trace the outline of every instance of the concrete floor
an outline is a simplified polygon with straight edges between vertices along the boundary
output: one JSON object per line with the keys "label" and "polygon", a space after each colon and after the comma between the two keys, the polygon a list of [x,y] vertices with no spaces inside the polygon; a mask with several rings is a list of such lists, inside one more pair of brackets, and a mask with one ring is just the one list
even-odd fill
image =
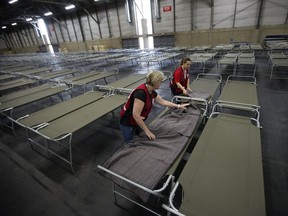
{"label": "concrete floor", "polygon": [[[26,139],[25,130],[18,126],[14,135],[6,128],[1,127],[0,134],[1,138],[0,145],[0,159],[1,163],[0,170],[0,215],[7,216],[56,215],[67,216],[80,215],[84,216],[97,215],[117,216],[132,215],[150,215],[148,212],[124,200],[119,201],[120,206],[114,204],[111,182],[98,174],[97,165],[103,163],[115,152],[123,146],[123,141],[118,127],[119,111],[116,109],[114,118],[110,113],[77,132],[73,138],[73,153],[76,172],[73,176],[66,164],[54,157],[42,157],[46,154],[32,150]],[[258,97],[261,108],[260,122],[263,127],[261,130],[266,206],[267,215],[276,216],[288,215],[288,132],[288,110],[287,106],[288,96],[288,80],[280,79],[274,79],[270,80],[267,65],[267,60],[264,56],[257,59],[258,66],[256,75],[258,86]],[[53,101],[49,99],[28,105],[15,110],[15,118],[31,111],[40,109],[61,101],[55,97]],[[147,65],[121,65],[120,67],[119,79],[137,71],[143,72],[147,71]],[[159,94],[170,101],[171,95],[167,80],[162,84]],[[155,64],[149,67],[157,69],[173,71],[174,66],[168,62],[161,67]],[[163,109],[155,105],[149,119],[155,118]],[[199,72],[199,68],[191,67],[192,79]],[[213,67],[210,72],[214,73],[218,71]],[[112,77],[109,82],[113,81]]]}

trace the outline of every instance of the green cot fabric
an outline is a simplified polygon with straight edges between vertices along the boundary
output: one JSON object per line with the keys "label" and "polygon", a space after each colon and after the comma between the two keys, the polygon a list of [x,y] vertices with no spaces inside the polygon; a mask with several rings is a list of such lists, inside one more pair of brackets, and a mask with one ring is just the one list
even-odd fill
{"label": "green cot fabric", "polygon": [[219,82],[217,80],[203,79],[195,79],[190,85],[192,91],[200,92],[204,92],[208,93],[213,97],[219,85]]}
{"label": "green cot fabric", "polygon": [[24,91],[19,91],[9,94],[5,95],[0,97],[0,101],[1,103],[18,98],[22,97],[26,95],[32,94],[36,92],[51,88],[51,86],[49,85],[43,85],[39,86],[23,90]]}
{"label": "green cot fabric", "polygon": [[239,216],[256,216],[265,215],[265,205],[262,163],[260,133],[260,129],[253,125],[249,117],[242,117],[225,114],[220,114],[218,117],[209,119],[179,179],[184,191],[184,199],[179,211],[185,215],[218,216],[228,215]]}
{"label": "green cot fabric", "polygon": [[0,91],[2,91],[9,90],[14,88],[19,87],[30,84],[35,83],[35,81],[33,80],[28,80],[22,79],[20,80],[22,81],[18,80],[20,82],[15,82],[15,83],[3,86],[0,87]]}
{"label": "green cot fabric", "polygon": [[27,70],[32,69],[34,68],[27,66],[22,67],[24,66],[17,66],[17,68],[15,68],[9,69],[4,71],[10,73],[11,73],[23,70]]}
{"label": "green cot fabric", "polygon": [[16,79],[9,81],[1,83],[0,82],[0,86],[7,86],[22,82],[28,80],[23,78],[19,78],[17,79]]}
{"label": "green cot fabric", "polygon": [[91,76],[76,80],[74,83],[75,84],[84,84],[98,80],[104,78],[115,75],[115,73],[107,72],[100,72],[102,73],[98,73],[94,74]]}
{"label": "green cot fabric", "polygon": [[31,69],[24,71],[20,70],[22,71],[16,72],[23,75],[28,75],[37,73],[44,72],[52,69],[49,67],[40,67],[42,68],[37,68]]}
{"label": "green cot fabric", "polygon": [[40,76],[37,77],[40,79],[50,79],[59,77],[74,73],[76,72],[76,71],[64,69],[64,70],[57,71],[44,74]]}
{"label": "green cot fabric", "polygon": [[1,75],[0,80],[2,81],[8,79],[13,78],[16,76],[10,75]]}
{"label": "green cot fabric", "polygon": [[79,76],[78,76],[68,79],[64,80],[67,82],[77,82],[79,80],[87,78],[92,76],[95,75],[99,74],[101,72],[93,72],[89,73],[86,73]]}
{"label": "green cot fabric", "polygon": [[235,58],[233,57],[225,57],[223,58],[220,60],[219,59],[219,64],[235,64],[237,60],[236,56]]}
{"label": "green cot fabric", "polygon": [[31,114],[26,118],[19,120],[19,123],[27,127],[31,127],[36,126],[42,123],[47,123],[52,121],[58,118],[76,110],[102,98],[103,97],[103,93],[99,92],[88,92],[88,93],[78,96],[58,104],[54,105],[33,113]]}
{"label": "green cot fabric", "polygon": [[122,79],[116,81],[109,84],[109,86],[111,86],[115,88],[127,88],[125,87],[130,86],[135,83],[141,80],[143,80],[142,84],[144,82],[146,81],[144,81],[146,76],[145,74],[138,74],[136,75],[131,75]]}
{"label": "green cot fabric", "polygon": [[67,89],[63,86],[59,86],[57,87],[51,87],[50,89],[46,89],[42,91],[37,92],[33,94],[27,95],[20,98],[16,98],[16,99],[5,102],[1,104],[0,105],[0,111],[2,111],[8,108],[15,108],[38,100],[61,92]]}
{"label": "green cot fabric", "polygon": [[228,81],[230,82],[226,83],[219,98],[220,101],[225,101],[241,103],[249,104],[258,106],[257,91],[256,87],[253,83],[241,81]]}
{"label": "green cot fabric", "polygon": [[124,104],[127,98],[127,95],[115,95],[113,96],[107,97],[100,100],[94,102],[80,109],[76,110],[49,123],[49,125],[39,130],[40,133],[52,139],[58,138],[63,135],[74,132],[94,121],[112,111]]}

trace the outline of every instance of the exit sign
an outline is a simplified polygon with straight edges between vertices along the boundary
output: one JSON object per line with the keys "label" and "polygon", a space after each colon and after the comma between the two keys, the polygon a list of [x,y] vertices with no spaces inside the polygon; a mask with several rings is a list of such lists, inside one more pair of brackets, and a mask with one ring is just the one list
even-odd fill
{"label": "exit sign", "polygon": [[170,12],[172,10],[172,6],[170,5],[166,6],[163,6],[163,12]]}

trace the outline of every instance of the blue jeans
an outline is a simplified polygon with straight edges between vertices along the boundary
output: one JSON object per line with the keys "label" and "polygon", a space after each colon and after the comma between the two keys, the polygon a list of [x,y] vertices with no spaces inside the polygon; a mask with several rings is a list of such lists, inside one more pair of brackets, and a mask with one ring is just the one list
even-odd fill
{"label": "blue jeans", "polygon": [[131,127],[120,124],[118,125],[120,125],[120,129],[122,133],[122,135],[126,143],[127,143],[132,140],[136,132],[136,127]]}

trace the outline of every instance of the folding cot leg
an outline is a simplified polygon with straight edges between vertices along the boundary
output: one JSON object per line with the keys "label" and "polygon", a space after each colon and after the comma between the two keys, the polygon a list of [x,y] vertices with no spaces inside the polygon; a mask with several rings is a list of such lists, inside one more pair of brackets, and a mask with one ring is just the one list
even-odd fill
{"label": "folding cot leg", "polygon": [[[116,200],[116,195],[118,195],[127,200],[133,203],[138,206],[139,206],[148,211],[154,214],[155,215],[160,216],[162,215],[156,212],[151,209],[150,209],[143,205],[131,199],[126,196],[115,190],[115,183],[113,183],[114,185],[113,192],[114,196],[114,200]],[[117,205],[117,201],[115,204]]]}
{"label": "folding cot leg", "polygon": [[107,85],[108,84],[106,78],[104,77],[105,84]]}
{"label": "folding cot leg", "polygon": [[274,64],[272,64],[271,68],[270,79],[272,79],[272,75],[274,70]]}

